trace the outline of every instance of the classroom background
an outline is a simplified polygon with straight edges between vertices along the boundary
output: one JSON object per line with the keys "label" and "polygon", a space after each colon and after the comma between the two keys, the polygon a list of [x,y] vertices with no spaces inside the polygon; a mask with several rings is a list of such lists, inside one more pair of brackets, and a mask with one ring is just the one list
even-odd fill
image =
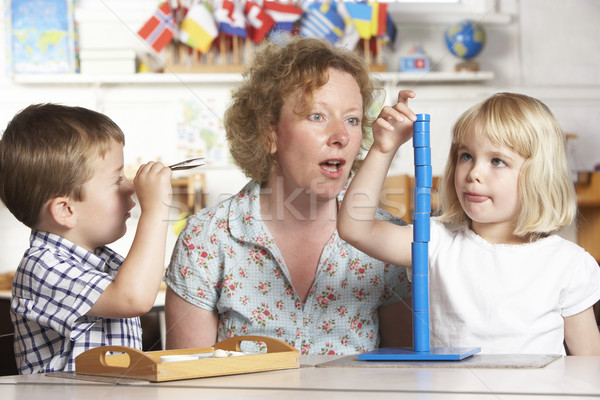
{"label": "classroom background", "polygon": [[[593,0],[472,0],[419,1],[405,0],[387,3],[387,12],[395,29],[395,36],[376,41],[361,38],[357,47],[373,66],[373,74],[379,78],[387,93],[379,104],[392,104],[399,89],[412,88],[418,96],[412,103],[413,111],[431,114],[432,166],[435,177],[442,172],[447,154],[452,123],[468,107],[497,91],[515,91],[539,98],[551,108],[569,137],[569,152],[573,179],[577,183],[581,214],[580,223],[564,230],[562,235],[582,245],[599,260],[600,256],[600,172],[593,173],[600,165],[600,86],[600,2]],[[247,180],[229,159],[222,121],[230,92],[240,81],[244,57],[251,57],[255,44],[251,39],[215,41],[206,52],[189,63],[190,52],[169,42],[158,54],[140,34],[140,29],[156,14],[161,0],[47,0],[52,4],[67,3],[67,16],[76,23],[65,28],[77,40],[71,43],[79,56],[79,67],[69,57],[64,65],[55,63],[39,71],[39,65],[20,65],[23,55],[15,51],[30,38],[17,35],[23,21],[38,21],[34,11],[41,9],[49,11],[44,0],[4,0],[0,29],[0,133],[15,113],[32,103],[50,102],[87,107],[108,114],[126,134],[125,158],[127,174],[132,176],[140,163],[157,159],[169,164],[197,154],[206,157],[207,165],[189,173],[176,174],[174,181],[177,203],[172,212],[172,226],[167,245],[172,249],[181,218],[199,207],[214,204],[237,192]],[[455,71],[460,59],[449,51],[444,38],[449,28],[467,17],[485,30],[485,44],[475,59],[479,70]],[[29,231],[0,204],[0,274],[14,271],[28,243]],[[413,163],[412,151],[409,145],[398,152],[389,176],[411,176]],[[125,255],[134,234],[139,210],[129,221],[128,234],[112,246]],[[33,45],[38,53],[51,50],[60,38],[50,37]],[[15,11],[17,5],[25,6],[19,15]],[[410,68],[405,62],[417,59]]]}

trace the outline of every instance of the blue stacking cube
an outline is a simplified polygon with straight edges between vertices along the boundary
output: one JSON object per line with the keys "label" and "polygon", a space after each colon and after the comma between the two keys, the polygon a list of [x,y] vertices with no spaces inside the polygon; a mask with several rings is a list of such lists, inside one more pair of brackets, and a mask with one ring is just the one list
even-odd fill
{"label": "blue stacking cube", "polygon": [[416,211],[413,215],[413,240],[416,242],[428,242],[430,239],[430,213],[416,213]]}
{"label": "blue stacking cube", "polygon": [[414,147],[414,165],[417,166],[426,166],[431,165],[431,151],[430,147]]}
{"label": "blue stacking cube", "polygon": [[413,145],[415,148],[422,147],[430,147],[430,136],[429,132],[414,132],[413,135]]}
{"label": "blue stacking cube", "polygon": [[431,213],[431,188],[425,187],[420,187],[416,186],[414,190],[414,211],[417,213]]}
{"label": "blue stacking cube", "polygon": [[413,268],[412,275],[428,275],[428,242],[413,242],[411,248],[412,246],[412,256],[415,261],[413,264]]}
{"label": "blue stacking cube", "polygon": [[423,187],[432,188],[432,169],[431,165],[421,165],[419,166],[415,166],[415,187]]}

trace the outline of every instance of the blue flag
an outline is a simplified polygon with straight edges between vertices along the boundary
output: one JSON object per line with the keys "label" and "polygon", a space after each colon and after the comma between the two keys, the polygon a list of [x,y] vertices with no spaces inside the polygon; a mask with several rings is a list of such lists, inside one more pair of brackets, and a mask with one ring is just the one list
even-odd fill
{"label": "blue flag", "polygon": [[307,8],[301,21],[300,32],[301,36],[325,39],[334,44],[341,38],[344,32],[345,25],[344,21],[337,12],[335,3],[328,4],[326,3],[315,2]]}

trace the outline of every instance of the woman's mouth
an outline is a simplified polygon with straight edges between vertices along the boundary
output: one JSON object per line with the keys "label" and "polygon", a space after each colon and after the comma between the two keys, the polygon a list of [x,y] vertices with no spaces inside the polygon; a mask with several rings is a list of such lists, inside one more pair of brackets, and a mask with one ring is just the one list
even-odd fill
{"label": "woman's mouth", "polygon": [[344,170],[345,160],[339,159],[330,159],[332,160],[327,160],[319,164],[322,171],[325,175],[331,178],[338,178],[342,175]]}

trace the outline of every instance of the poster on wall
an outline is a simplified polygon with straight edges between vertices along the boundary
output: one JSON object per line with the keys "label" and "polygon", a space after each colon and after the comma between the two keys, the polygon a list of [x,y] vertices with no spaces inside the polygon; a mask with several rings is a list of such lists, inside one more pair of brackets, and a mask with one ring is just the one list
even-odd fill
{"label": "poster on wall", "polygon": [[206,165],[219,167],[233,165],[230,154],[229,154],[225,131],[221,117],[224,113],[228,98],[215,95],[201,97],[197,97],[186,99],[181,101],[182,113],[177,125],[177,153],[179,158],[189,158],[201,156],[206,158]]}
{"label": "poster on wall", "polygon": [[19,74],[40,73],[73,73],[77,71],[76,54],[75,25],[73,9],[73,0],[7,0],[6,15],[8,59],[7,64],[13,73]]}

